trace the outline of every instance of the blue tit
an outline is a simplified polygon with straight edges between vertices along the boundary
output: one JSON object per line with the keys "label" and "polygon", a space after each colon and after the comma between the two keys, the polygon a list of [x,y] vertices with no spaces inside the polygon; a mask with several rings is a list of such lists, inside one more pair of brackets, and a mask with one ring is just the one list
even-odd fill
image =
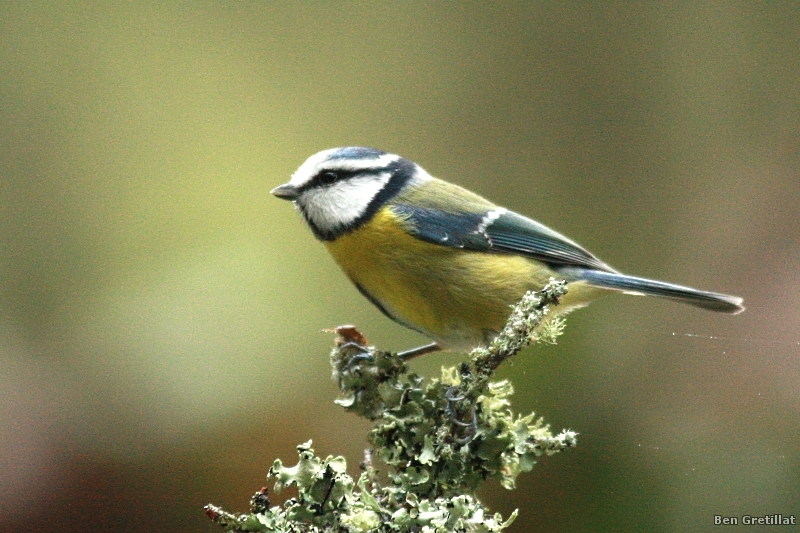
{"label": "blue tit", "polygon": [[512,307],[528,290],[540,290],[551,277],[568,281],[569,289],[557,309],[560,314],[577,308],[610,291],[665,297],[709,310],[733,314],[743,311],[742,298],[621,274],[573,241],[535,221],[497,205],[461,187],[432,177],[420,165],[396,155],[368,147],[348,147],[325,150],[308,158],[292,176],[289,182],[270,191],[277,197],[292,201],[312,230],[360,292],[390,319],[430,337],[434,343],[410,352],[409,356],[439,349],[464,350],[489,343],[505,324]]}

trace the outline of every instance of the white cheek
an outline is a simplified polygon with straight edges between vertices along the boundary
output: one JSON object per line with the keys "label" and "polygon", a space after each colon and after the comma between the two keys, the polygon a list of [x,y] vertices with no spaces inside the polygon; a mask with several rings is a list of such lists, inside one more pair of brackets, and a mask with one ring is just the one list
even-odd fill
{"label": "white cheek", "polygon": [[302,199],[306,214],[312,224],[324,231],[333,231],[348,225],[360,217],[365,211],[370,203],[389,181],[392,176],[388,171],[377,176],[373,175],[353,178],[336,184],[332,187],[318,188],[307,191]]}

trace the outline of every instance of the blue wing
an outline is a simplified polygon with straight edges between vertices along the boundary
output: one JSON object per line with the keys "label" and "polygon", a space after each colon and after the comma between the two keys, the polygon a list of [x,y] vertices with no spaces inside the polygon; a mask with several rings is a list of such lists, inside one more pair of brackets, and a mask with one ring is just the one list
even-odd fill
{"label": "blue wing", "polygon": [[406,220],[409,233],[422,240],[440,245],[488,252],[509,253],[523,255],[541,261],[569,279],[586,281],[593,286],[633,293],[653,295],[681,301],[699,307],[715,311],[735,314],[743,311],[742,298],[718,293],[703,291],[675,284],[620,274],[574,242],[541,224],[503,208],[492,208],[476,213],[454,213],[435,208],[412,206],[405,204],[393,204],[392,210]]}
{"label": "blue wing", "polygon": [[475,213],[454,213],[439,209],[401,204],[394,204],[391,209],[406,221],[409,233],[422,240],[441,245],[490,252],[503,252],[528,256],[556,268],[569,267],[581,267],[611,272],[615,271],[582,247],[556,232],[537,222],[502,208],[495,208]]}

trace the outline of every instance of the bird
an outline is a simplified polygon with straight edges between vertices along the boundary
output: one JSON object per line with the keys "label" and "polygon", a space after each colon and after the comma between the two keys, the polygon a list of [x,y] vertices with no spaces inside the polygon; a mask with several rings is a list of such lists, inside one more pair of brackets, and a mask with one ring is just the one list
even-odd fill
{"label": "bird", "polygon": [[497,205],[462,187],[433,177],[419,165],[398,155],[373,148],[352,146],[323,150],[309,157],[286,182],[270,191],[275,197],[293,202],[316,238],[320,240],[361,294],[389,318],[429,338],[434,342],[402,353],[409,358],[436,350],[465,351],[488,344],[502,329],[514,304],[529,290],[539,290],[552,278],[567,280],[569,290],[557,306],[559,315],[583,306],[606,293],[616,292],[663,297],[713,311],[731,314],[743,312],[743,298],[620,273],[575,242],[539,222]]}

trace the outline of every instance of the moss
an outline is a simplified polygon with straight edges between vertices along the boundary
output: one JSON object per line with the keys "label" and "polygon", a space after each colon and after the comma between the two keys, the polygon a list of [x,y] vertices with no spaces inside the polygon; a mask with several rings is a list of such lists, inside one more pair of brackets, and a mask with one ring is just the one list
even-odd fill
{"label": "moss", "polygon": [[[331,355],[333,376],[343,395],[336,401],[342,408],[376,422],[367,437],[372,448],[362,466],[362,473],[357,481],[347,474],[346,461],[341,457],[318,458],[309,442],[298,446],[299,461],[289,468],[276,459],[267,476],[275,481],[275,493],[286,487],[297,487],[297,496],[286,501],[282,507],[270,507],[265,488],[254,495],[250,513],[236,515],[210,505],[205,508],[210,518],[229,531],[300,532],[438,532],[453,531],[500,532],[518,516],[516,511],[507,519],[489,512],[474,494],[479,485],[487,479],[499,479],[503,487],[513,490],[518,474],[532,470],[538,458],[575,446],[577,433],[565,430],[556,435],[535,414],[517,415],[511,409],[512,384],[508,381],[489,381],[496,367],[531,342],[553,342],[563,330],[563,321],[547,315],[566,290],[566,283],[552,280],[540,293],[529,292],[513,310],[505,328],[489,347],[475,349],[458,368],[443,368],[441,377],[427,380],[411,372],[399,356],[367,346],[365,338],[353,327],[337,328],[336,346]],[[379,477],[370,459],[374,453],[386,468],[385,476]]]}

